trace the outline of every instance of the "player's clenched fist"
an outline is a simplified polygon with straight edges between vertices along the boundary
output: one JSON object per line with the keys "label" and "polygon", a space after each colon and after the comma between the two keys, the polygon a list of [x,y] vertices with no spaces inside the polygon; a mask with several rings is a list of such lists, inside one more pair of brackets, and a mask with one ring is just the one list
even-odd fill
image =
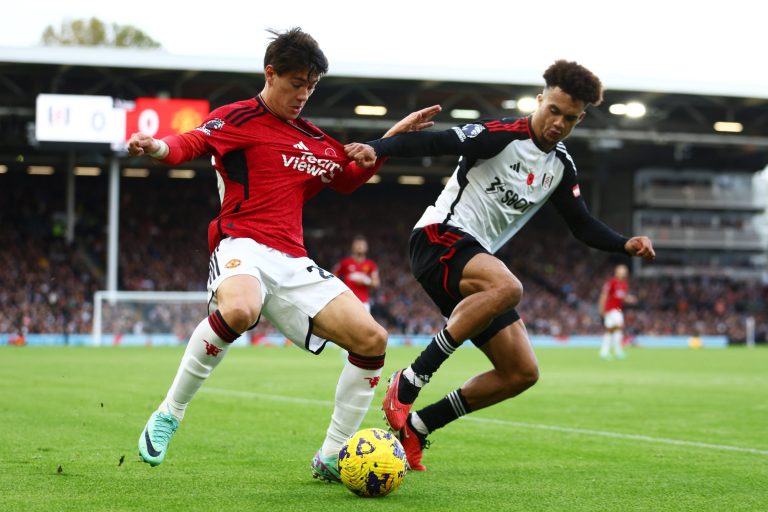
{"label": "player's clenched fist", "polygon": [[631,255],[641,257],[647,260],[651,260],[655,259],[655,252],[653,248],[651,240],[645,236],[636,236],[628,240],[625,245],[625,250]]}
{"label": "player's clenched fist", "polygon": [[348,158],[353,159],[361,168],[371,168],[376,162],[376,154],[372,147],[366,144],[358,143],[352,143],[345,145],[345,152]]}
{"label": "player's clenched fist", "polygon": [[148,155],[155,158],[163,158],[164,156],[163,151],[167,146],[160,141],[146,134],[139,132],[132,134],[128,142],[128,153],[132,156],[137,156]]}

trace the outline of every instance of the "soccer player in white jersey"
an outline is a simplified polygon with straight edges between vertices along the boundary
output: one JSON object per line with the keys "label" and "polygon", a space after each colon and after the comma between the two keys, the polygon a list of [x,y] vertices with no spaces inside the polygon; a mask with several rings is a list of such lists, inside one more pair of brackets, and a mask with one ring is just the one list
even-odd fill
{"label": "soccer player in white jersey", "polygon": [[[515,310],[522,297],[522,284],[494,254],[515,235],[546,201],[551,200],[577,239],[594,248],[652,259],[656,257],[650,240],[643,236],[629,238],[619,235],[591,215],[581,197],[574,163],[562,142],[585,116],[587,106],[602,102],[602,84],[596,76],[580,64],[560,60],[544,72],[546,86],[538,98],[538,108],[531,116],[519,119],[505,119],[473,123],[437,132],[406,133],[364,144],[354,143],[346,146],[348,156],[358,159],[393,156],[414,157],[444,155],[459,155],[458,166],[435,203],[427,208],[410,237],[410,259],[413,274],[447,319],[447,324],[408,368],[394,372],[383,403],[389,425],[400,434],[412,470],[425,470],[421,461],[427,435],[466,414],[514,397],[535,384],[539,376],[538,364],[523,323]],[[411,408],[418,394],[441,364],[468,338],[490,359],[493,369],[474,377],[441,400],[411,413]]]}
{"label": "soccer player in white jersey", "polygon": [[[159,140],[142,133],[133,134],[127,147],[131,156],[149,155],[171,166],[205,155],[213,155],[222,202],[221,213],[209,224],[209,273],[210,315],[202,320],[191,336],[175,378],[163,402],[150,417],[139,439],[140,458],[154,467],[164,461],[171,440],[191,400],[239,336],[258,322],[262,313],[292,342],[312,353],[320,353],[328,339],[349,351],[336,389],[335,406],[325,439],[310,465],[315,478],[338,481],[337,455],[345,440],[356,432],[370,405],[383,366],[387,335],[344,283],[309,259],[303,241],[302,214],[304,203],[326,187],[347,193],[366,182],[378,168],[374,160],[353,162],[344,155],[344,147],[299,115],[329,64],[315,40],[298,28],[275,34],[265,53],[265,85],[261,95],[215,109],[199,128]],[[432,126],[428,120],[436,111],[425,110],[407,117],[390,129],[389,134]]]}

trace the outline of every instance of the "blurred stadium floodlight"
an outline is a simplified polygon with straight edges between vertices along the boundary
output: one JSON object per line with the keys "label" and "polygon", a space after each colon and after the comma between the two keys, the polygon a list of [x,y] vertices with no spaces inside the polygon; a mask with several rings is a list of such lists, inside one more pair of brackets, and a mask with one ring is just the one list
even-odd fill
{"label": "blurred stadium floodlight", "polygon": [[517,107],[521,112],[526,113],[530,113],[535,111],[538,107],[538,102],[536,98],[532,97],[522,97],[517,100]]}
{"label": "blurred stadium floodlight", "polygon": [[646,114],[647,110],[644,104],[637,102],[630,102],[628,103],[616,103],[609,106],[609,111],[611,114],[620,116],[622,115],[631,118],[641,118]]}
{"label": "blurred stadium floodlight", "polygon": [[467,119],[472,120],[480,118],[481,112],[474,109],[454,109],[450,111],[450,116],[455,119]]}
{"label": "blurred stadium floodlight", "polygon": [[128,178],[147,178],[150,173],[149,169],[145,168],[124,168],[122,172],[122,176]]}
{"label": "blurred stadium floodlight", "polygon": [[743,132],[743,124],[738,122],[726,121],[719,121],[714,123],[713,127],[715,131],[721,132],[738,133]]}
{"label": "blurred stadium floodlight", "polygon": [[387,109],[385,106],[377,105],[357,105],[354,110],[354,114],[362,116],[383,116],[387,114]]}

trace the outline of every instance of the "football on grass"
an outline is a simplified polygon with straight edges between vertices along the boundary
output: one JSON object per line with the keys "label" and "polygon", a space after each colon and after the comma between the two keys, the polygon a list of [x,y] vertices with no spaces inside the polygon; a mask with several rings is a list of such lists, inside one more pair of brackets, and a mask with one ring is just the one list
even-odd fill
{"label": "football on grass", "polygon": [[384,496],[396,490],[401,484],[407,471],[407,459],[403,448],[400,442],[392,433],[382,429],[372,428],[361,430],[351,437],[341,449],[339,455],[339,470],[342,483],[355,494],[365,497],[379,497]]}

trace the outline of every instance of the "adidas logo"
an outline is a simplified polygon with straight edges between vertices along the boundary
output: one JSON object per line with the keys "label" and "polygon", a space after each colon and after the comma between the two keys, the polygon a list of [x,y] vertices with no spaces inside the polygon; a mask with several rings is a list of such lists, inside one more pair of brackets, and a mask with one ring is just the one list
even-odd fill
{"label": "adidas logo", "polygon": [[300,140],[297,144],[293,145],[293,147],[299,150],[304,151],[309,151],[308,147],[301,141]]}

